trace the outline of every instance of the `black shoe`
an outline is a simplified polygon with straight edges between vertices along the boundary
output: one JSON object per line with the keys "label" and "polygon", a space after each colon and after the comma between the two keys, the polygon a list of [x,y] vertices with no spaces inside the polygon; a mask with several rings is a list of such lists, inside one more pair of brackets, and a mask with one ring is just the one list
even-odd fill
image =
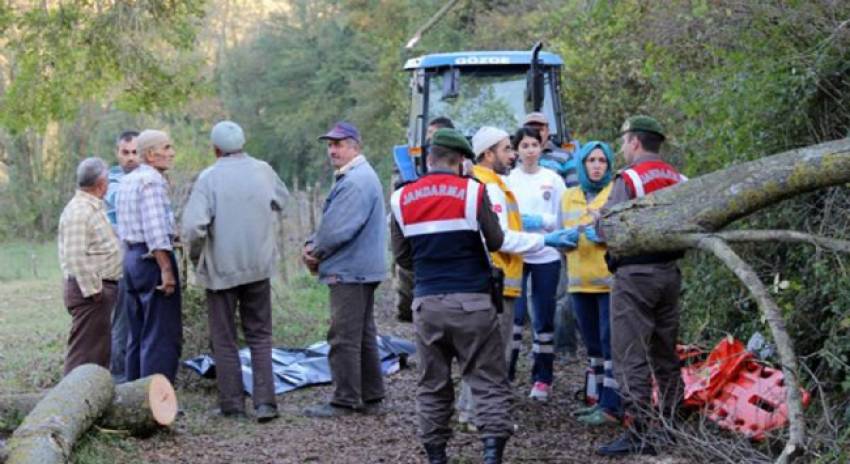
{"label": "black shoe", "polygon": [[247,416],[244,410],[238,409],[219,409],[214,410],[214,415],[218,417],[228,418],[233,419],[247,419]]}
{"label": "black shoe", "polygon": [[448,464],[448,458],[446,452],[446,443],[440,444],[425,444],[424,446],[428,459],[428,464]]}
{"label": "black shoe", "polygon": [[255,415],[257,422],[261,423],[265,423],[273,420],[279,417],[277,406],[274,404],[265,403],[267,404],[261,404],[255,408]]}
{"label": "black shoe", "polygon": [[596,450],[597,454],[608,456],[622,456],[638,454],[653,455],[657,454],[655,447],[643,436],[631,429],[627,430],[614,440],[602,446]]}
{"label": "black shoe", "polygon": [[304,415],[308,417],[321,418],[331,418],[347,416],[354,414],[358,411],[353,408],[334,405],[330,403],[323,403],[306,408],[303,412]]}
{"label": "black shoe", "polygon": [[484,458],[483,460],[484,464],[501,464],[504,450],[507,440],[505,437],[490,437],[483,439],[484,447]]}
{"label": "black shoe", "polygon": [[380,400],[365,402],[362,409],[357,411],[365,415],[376,416],[383,415],[387,413],[386,409],[383,405],[383,401]]}

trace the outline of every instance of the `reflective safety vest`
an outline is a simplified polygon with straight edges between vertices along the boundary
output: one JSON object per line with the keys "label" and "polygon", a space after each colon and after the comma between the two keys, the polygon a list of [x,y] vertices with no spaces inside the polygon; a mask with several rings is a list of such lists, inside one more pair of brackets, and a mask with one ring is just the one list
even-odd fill
{"label": "reflective safety vest", "polygon": [[486,194],[484,186],[475,180],[438,172],[426,175],[394,192],[390,200],[392,212],[403,234],[410,242],[413,254],[414,292],[415,297],[449,293],[489,293],[489,266],[478,223],[478,211]]}
{"label": "reflective safety vest", "polygon": [[[567,252],[568,292],[573,293],[605,293],[610,292],[613,278],[605,261],[606,245],[592,242],[586,238],[584,234],[580,234],[577,247]],[[599,210],[605,205],[612,190],[613,182],[611,182],[597,194],[595,198],[588,204],[584,191],[579,187],[570,188],[564,194],[561,203],[562,228],[568,228],[592,224],[594,220],[589,211],[592,209]]]}
{"label": "reflective safety vest", "polygon": [[[514,231],[522,231],[522,221],[518,204],[514,195],[509,189],[500,176],[493,170],[476,165],[472,167],[474,177],[483,184],[494,184],[504,193],[506,200],[505,206],[507,217],[508,229]],[[523,270],[523,255],[499,252],[492,252],[491,257],[493,264],[504,272],[505,276],[503,296],[516,299],[521,293],[521,281]],[[492,204],[494,208],[501,207],[501,205]]]}
{"label": "reflective safety vest", "polygon": [[687,180],[687,178],[681,174],[671,165],[661,160],[646,160],[621,171],[621,175],[626,185],[629,192],[630,198],[640,198],[653,192],[676,184]]}

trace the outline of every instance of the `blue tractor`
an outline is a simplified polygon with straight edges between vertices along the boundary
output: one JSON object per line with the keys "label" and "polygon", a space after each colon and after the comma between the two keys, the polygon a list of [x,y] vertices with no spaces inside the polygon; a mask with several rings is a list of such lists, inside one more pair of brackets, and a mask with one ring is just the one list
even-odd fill
{"label": "blue tractor", "polygon": [[556,54],[540,51],[541,46],[538,42],[531,51],[480,51],[430,54],[407,60],[403,68],[410,73],[411,103],[406,145],[395,146],[394,156],[402,181],[413,180],[427,170],[425,159],[427,155],[426,133],[428,122],[435,117],[442,116],[450,118],[458,130],[470,138],[481,126],[490,125],[510,131],[522,123],[526,114],[535,111],[543,112],[548,120],[552,143],[569,151],[573,150],[566,126],[560,96],[560,76],[563,60]]}

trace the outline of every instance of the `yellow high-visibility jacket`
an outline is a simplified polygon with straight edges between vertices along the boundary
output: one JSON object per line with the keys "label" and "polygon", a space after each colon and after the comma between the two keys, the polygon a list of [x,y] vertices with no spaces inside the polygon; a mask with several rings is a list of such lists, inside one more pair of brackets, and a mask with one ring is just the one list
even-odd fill
{"label": "yellow high-visibility jacket", "polygon": [[[475,165],[473,169],[473,175],[476,179],[487,187],[488,193],[498,191],[498,195],[490,194],[489,198],[493,208],[499,217],[504,229],[504,220],[506,219],[507,230],[514,231],[522,231],[522,220],[519,210],[518,204],[514,195],[508,188],[502,179],[497,173],[490,169]],[[521,254],[508,253],[500,251],[491,253],[492,264],[505,272],[505,282],[503,295],[506,297],[515,298],[520,296],[521,290],[520,286],[523,269],[523,259]]]}
{"label": "yellow high-visibility jacket", "polygon": [[[567,251],[568,292],[573,293],[605,293],[610,292],[613,279],[605,261],[606,245],[592,242],[586,238],[584,234],[580,234],[577,248]],[[567,190],[562,198],[561,209],[562,227],[568,228],[592,224],[594,219],[589,213],[590,209],[600,210],[605,204],[612,189],[613,181],[599,192],[593,200],[588,204],[583,190],[579,187],[574,187]]]}

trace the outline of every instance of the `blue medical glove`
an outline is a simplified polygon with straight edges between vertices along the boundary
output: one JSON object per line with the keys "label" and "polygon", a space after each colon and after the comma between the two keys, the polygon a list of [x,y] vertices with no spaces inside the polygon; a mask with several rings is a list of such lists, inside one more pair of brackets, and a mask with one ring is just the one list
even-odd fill
{"label": "blue medical glove", "polygon": [[543,218],[541,215],[533,214],[521,214],[522,221],[522,225],[524,230],[537,230],[543,228]]}
{"label": "blue medical glove", "polygon": [[566,229],[561,229],[544,235],[544,242],[546,246],[569,249],[575,248],[577,243],[579,233],[576,228],[570,228]]}
{"label": "blue medical glove", "polygon": [[587,239],[592,242],[600,244],[605,243],[605,241],[598,234],[594,226],[588,226],[584,228],[584,233]]}

